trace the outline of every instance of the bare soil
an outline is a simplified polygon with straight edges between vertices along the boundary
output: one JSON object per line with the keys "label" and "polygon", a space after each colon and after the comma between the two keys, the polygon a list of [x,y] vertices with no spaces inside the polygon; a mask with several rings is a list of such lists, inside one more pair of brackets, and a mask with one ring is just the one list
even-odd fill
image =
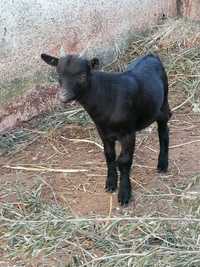
{"label": "bare soil", "polygon": [[[181,186],[187,185],[189,179],[194,175],[200,172],[200,166],[199,162],[200,154],[200,120],[199,115],[191,114],[174,114],[169,124],[170,128],[170,143],[169,172],[165,175],[158,174],[156,169],[158,154],[158,139],[156,125],[139,133],[138,132],[136,149],[131,176],[134,200],[126,209],[121,209],[117,202],[117,193],[109,194],[104,191],[104,187],[106,175],[106,167],[102,149],[94,143],[87,143],[86,140],[92,140],[95,136],[95,141],[100,143],[95,128],[92,126],[83,127],[75,125],[67,125],[61,129],[53,131],[45,136],[41,135],[35,142],[16,154],[8,156],[4,155],[0,160],[0,183],[10,185],[17,182],[21,183],[31,189],[38,181],[43,181],[45,184],[43,191],[43,198],[47,201],[54,201],[70,209],[74,215],[78,216],[99,215],[107,215],[112,212],[113,215],[120,213],[130,213],[136,215],[144,215],[165,210],[168,213],[174,212],[169,202],[165,202],[165,197],[157,199],[159,195],[171,194],[173,200],[173,192],[179,184]],[[72,169],[81,170],[85,168],[86,172],[71,173],[55,172],[14,170],[4,168],[5,165],[14,166],[23,166],[34,167],[43,166],[55,169]],[[152,195],[152,201],[145,197],[145,194]],[[0,202],[7,201],[6,197],[1,197]],[[82,139],[77,142],[68,139]]]}
{"label": "bare soil", "polygon": [[[50,202],[58,204],[70,210],[74,216],[88,217],[92,215],[97,217],[102,216],[121,216],[125,215],[136,216],[155,216],[160,214],[168,216],[180,216],[179,211],[173,204],[178,194],[180,188],[186,188],[191,183],[193,176],[200,173],[200,116],[190,112],[191,108],[187,106],[174,113],[169,123],[170,135],[169,172],[164,175],[157,173],[156,169],[159,147],[157,130],[156,124],[145,130],[137,134],[136,148],[131,175],[132,188],[134,197],[130,204],[126,208],[122,208],[118,205],[117,198],[117,192],[113,194],[106,193],[104,189],[106,174],[106,166],[102,149],[95,144],[101,142],[93,124],[85,127],[72,124],[66,124],[63,128],[50,130],[45,134],[41,134],[38,139],[24,149],[18,152],[14,152],[0,157],[0,187],[4,186],[11,188],[17,184],[24,185],[28,192],[33,189],[37,183],[43,183],[42,199],[46,202]],[[38,167],[43,166],[54,169],[65,169],[86,170],[86,172],[69,173],[59,172],[16,170],[5,168],[5,166],[11,166]],[[57,266],[58,262],[63,263],[71,262],[70,257],[58,252],[56,257],[48,257],[48,266]],[[30,258],[26,266],[34,267],[37,266],[43,266],[44,261],[42,254],[36,257]],[[15,194],[11,195],[9,193],[9,197],[5,195],[0,195],[0,204],[8,202],[15,203],[18,205]],[[3,260],[6,255],[0,253],[2,260],[2,266],[12,266],[15,262]],[[176,98],[175,95],[171,101],[174,107],[182,101],[183,96]],[[34,123],[25,123],[24,127],[34,131],[38,131],[34,127]],[[200,192],[200,186],[191,189]],[[87,140],[94,140],[94,143],[88,143]],[[119,152],[119,145],[116,150]]]}

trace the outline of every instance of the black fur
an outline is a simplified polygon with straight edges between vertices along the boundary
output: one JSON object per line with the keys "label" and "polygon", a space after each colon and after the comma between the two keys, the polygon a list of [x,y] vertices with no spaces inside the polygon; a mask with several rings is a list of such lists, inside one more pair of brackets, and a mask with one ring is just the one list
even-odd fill
{"label": "black fur", "polygon": [[[119,202],[123,205],[128,204],[131,197],[131,185],[129,177],[134,153],[136,132],[143,129],[156,121],[158,125],[158,129],[160,148],[160,152],[158,160],[158,171],[166,172],[168,167],[168,156],[169,136],[167,123],[171,115],[170,109],[168,103],[168,81],[166,73],[162,64],[158,56],[150,54],[143,57],[138,58],[130,64],[125,72],[119,73],[108,73],[95,70],[99,63],[98,59],[89,61],[74,55],[69,55],[63,58],[57,59],[57,71],[59,75],[59,81],[62,88],[61,100],[65,102],[72,100],[76,100],[82,105],[92,118],[96,126],[103,143],[105,156],[108,170],[106,183],[105,187],[107,192],[112,192],[117,189],[118,181],[117,167],[120,173],[120,179],[118,197]],[[42,59],[49,64],[55,66],[56,58],[43,54]],[[115,150],[115,143],[118,139],[121,145],[121,152],[117,160]]]}

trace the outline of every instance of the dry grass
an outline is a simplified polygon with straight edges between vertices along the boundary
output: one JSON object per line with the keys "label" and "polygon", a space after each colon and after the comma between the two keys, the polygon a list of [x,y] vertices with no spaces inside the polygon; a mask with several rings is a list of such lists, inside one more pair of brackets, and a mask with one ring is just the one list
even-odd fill
{"label": "dry grass", "polygon": [[7,133],[0,134],[0,156],[6,153],[11,154],[16,153],[22,150],[27,146],[31,144],[35,141],[41,136],[47,136],[58,129],[63,127],[64,125],[69,124],[75,123],[83,126],[91,122],[91,120],[86,112],[82,108],[78,107],[73,107],[66,109],[62,108],[58,108],[54,111],[48,114],[44,114],[37,118],[32,120],[30,123],[29,128],[21,128],[15,129]]}
{"label": "dry grass", "polygon": [[200,211],[199,207],[200,199],[198,196],[191,199],[187,198],[187,192],[192,185],[199,184],[200,176],[195,176],[188,187],[179,189],[179,196],[175,198],[173,204],[179,211],[180,217],[168,217],[164,214],[152,214],[146,217],[129,217],[125,216],[117,217],[103,217],[75,218],[71,215],[70,211],[52,203],[46,203],[42,197],[42,191],[45,184],[41,182],[35,185],[32,191],[26,192],[26,188],[19,184],[12,185],[12,189],[7,186],[3,186],[0,190],[0,194],[6,196],[15,194],[16,198],[15,202],[4,203],[0,208],[1,218],[0,232],[1,230],[0,249],[6,256],[2,260],[12,260],[16,262],[23,262],[27,264],[30,257],[36,257],[42,254],[45,264],[49,256],[54,257],[57,253],[65,255],[70,261],[69,265],[55,265],[58,266],[158,266],[160,267],[195,266],[200,266]]}
{"label": "dry grass", "polygon": [[[200,266],[200,200],[199,196],[187,193],[191,186],[199,184],[200,178],[197,174],[186,188],[177,188],[172,202],[173,208],[177,210],[179,217],[174,217],[163,214],[150,214],[145,217],[110,217],[110,213],[107,217],[74,218],[70,212],[57,204],[46,202],[42,197],[42,191],[46,185],[43,181],[36,184],[32,191],[28,191],[20,184],[10,185],[4,184],[0,189],[0,195],[3,203],[0,208],[0,255],[7,255],[1,258],[1,262],[9,260],[19,264],[14,266],[28,266],[30,259],[42,255],[44,266],[53,266],[48,262],[49,257],[53,258],[60,255],[65,258],[54,266],[104,266],[167,267],[195,267]],[[163,24],[156,27],[149,32],[135,36],[124,54],[117,51],[115,61],[103,69],[123,69],[134,58],[149,51],[158,52],[167,68],[170,84],[170,95],[184,89],[186,98],[177,105],[177,100],[171,104],[176,103],[173,107],[174,111],[179,111],[189,104],[189,108],[195,112],[200,112],[200,96],[199,92],[200,74],[199,25],[194,23],[181,20],[168,20]],[[83,110],[77,107],[66,110],[59,110],[33,121],[34,130],[26,129],[18,129],[0,137],[0,153],[14,154],[41,136],[47,136],[67,123],[73,123],[86,124],[92,122]],[[93,136],[90,140],[70,140],[74,142],[91,142],[101,148]],[[153,197],[162,198],[162,195],[145,192],[145,197]],[[18,199],[14,202],[3,201],[13,195]],[[164,196],[171,199],[171,194]],[[173,187],[170,192],[174,192]]]}

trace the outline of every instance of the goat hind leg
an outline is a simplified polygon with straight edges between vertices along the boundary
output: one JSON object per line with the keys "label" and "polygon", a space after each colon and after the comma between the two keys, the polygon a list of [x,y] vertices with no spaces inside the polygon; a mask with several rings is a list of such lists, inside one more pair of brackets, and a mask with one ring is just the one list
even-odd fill
{"label": "goat hind leg", "polygon": [[159,172],[167,172],[168,168],[168,160],[169,142],[169,131],[167,123],[167,121],[157,121],[158,127],[159,142],[160,146],[160,151],[158,159],[158,163],[157,168]]}

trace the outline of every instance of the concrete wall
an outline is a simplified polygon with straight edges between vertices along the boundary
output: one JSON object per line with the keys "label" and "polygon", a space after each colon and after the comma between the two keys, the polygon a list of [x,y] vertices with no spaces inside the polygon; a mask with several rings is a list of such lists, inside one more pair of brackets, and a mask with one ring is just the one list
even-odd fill
{"label": "concrete wall", "polygon": [[[22,105],[20,103],[21,95],[31,95],[27,105],[31,106],[31,99],[35,95],[31,93],[35,87],[47,81],[46,71],[51,69],[40,60],[40,53],[45,52],[50,53],[58,56],[65,51],[68,53],[78,53],[87,48],[86,55],[98,55],[105,63],[111,60],[115,53],[116,49],[125,47],[127,40],[133,32],[146,28],[156,23],[160,17],[164,14],[172,17],[177,15],[177,0],[1,0],[0,3],[0,108],[0,132],[1,130],[1,124],[5,125],[14,125],[14,122],[5,122],[5,115],[15,114],[19,108],[21,116],[16,116],[15,120],[23,120],[23,115],[26,119],[31,117],[31,109],[24,108],[24,110],[29,110],[29,116],[23,114],[23,108],[26,102],[23,97]],[[186,0],[180,0],[183,7],[185,7]],[[44,110],[44,104],[42,100],[42,110]],[[192,6],[189,11],[194,13]],[[199,0],[193,0],[197,3]]]}
{"label": "concrete wall", "polygon": [[200,18],[200,0],[183,0],[183,16],[189,17],[193,19],[194,20],[199,20]]}
{"label": "concrete wall", "polygon": [[156,22],[159,17],[164,13],[172,16],[176,14],[174,0],[111,0],[33,0],[0,0],[0,72],[3,79],[9,80],[31,75],[42,66],[39,56],[41,52],[47,52],[58,55],[64,50],[71,53],[78,52],[85,48],[90,40],[89,45],[89,51],[93,51],[93,53],[104,54],[104,61],[106,57],[105,51],[112,50],[115,41],[117,45],[122,46],[128,36],[130,31],[143,28]]}

